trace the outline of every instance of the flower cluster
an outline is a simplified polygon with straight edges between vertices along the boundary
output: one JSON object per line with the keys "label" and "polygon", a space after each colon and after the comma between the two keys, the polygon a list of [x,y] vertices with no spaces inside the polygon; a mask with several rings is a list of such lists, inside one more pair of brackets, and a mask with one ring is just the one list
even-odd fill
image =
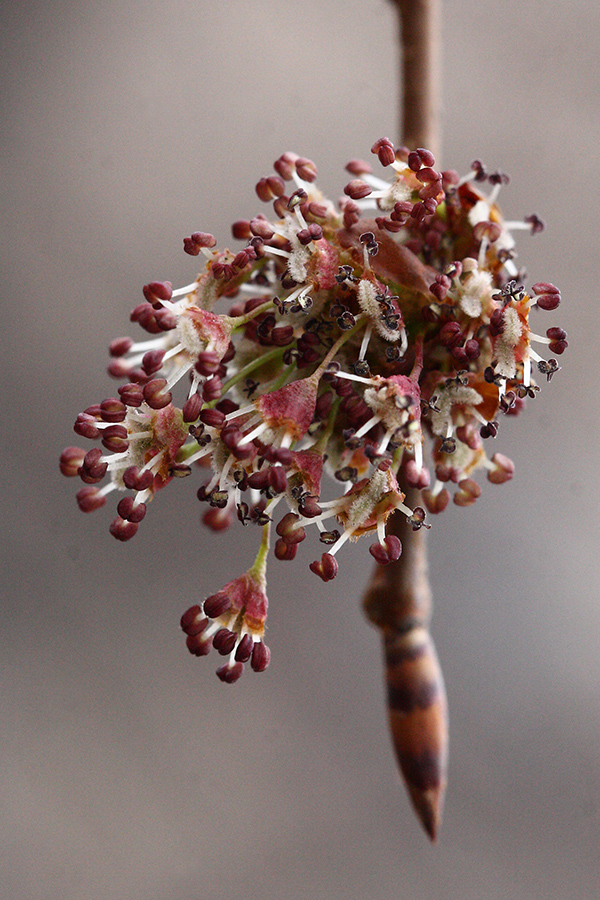
{"label": "flower cluster", "polygon": [[[351,177],[337,208],[316,189],[316,165],[309,159],[285,152],[274,164],[275,173],[259,180],[255,192],[274,212],[232,224],[233,237],[244,245],[237,251],[219,250],[212,234],[196,232],[184,240],[184,252],[201,258],[204,267],[192,283],[175,291],[168,281],[148,283],[130,318],[150,334],[146,341],[119,338],[111,344],[110,374],[123,382],[117,395],[83,410],[73,427],[79,436],[101,442],[102,449],[66,448],[61,457],[61,472],[84,481],[76,500],[85,513],[102,507],[111,491],[123,492],[109,531],[122,542],[134,536],[153,496],[174,477],[193,476],[206,525],[219,532],[235,521],[263,529],[257,562],[245,573],[181,617],[189,651],[204,656],[212,647],[228,660],[217,672],[224,682],[238,679],[246,662],[261,672],[271,656],[263,641],[267,607],[265,571],[272,523],[275,531],[274,556],[280,560],[293,560],[311,525],[324,548],[308,567],[325,582],[337,576],[338,552],[347,541],[371,534],[370,553],[381,566],[399,558],[402,548],[397,536],[386,534],[386,520],[397,511],[406,516],[414,529],[428,526],[425,513],[439,514],[452,498],[460,507],[474,503],[482,489],[473,476],[479,468],[496,485],[512,478],[514,464],[500,452],[490,452],[502,415],[515,415],[538,390],[533,373],[552,379],[567,343],[565,331],[552,323],[542,335],[530,329],[530,313],[553,311],[561,300],[557,287],[541,281],[526,290],[515,262],[513,231],[524,227],[535,233],[544,227],[536,215],[519,222],[505,222],[495,202],[508,177],[475,161],[467,175],[438,170],[429,150],[397,148],[384,137],[371,150],[392,177],[387,181],[375,176],[369,163],[355,159],[346,165]],[[338,488],[331,500],[323,497],[322,480],[326,472]],[[422,505],[410,508],[404,502],[409,487],[422,498]],[[532,344],[547,348],[551,358],[543,358]],[[228,312],[213,311],[220,301]]]}

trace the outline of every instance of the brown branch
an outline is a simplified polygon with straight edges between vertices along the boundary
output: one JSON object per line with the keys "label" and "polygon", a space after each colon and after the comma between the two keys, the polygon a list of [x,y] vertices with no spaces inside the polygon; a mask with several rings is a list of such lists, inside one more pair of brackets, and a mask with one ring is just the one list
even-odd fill
{"label": "brown branch", "polygon": [[440,148],[440,10],[441,0],[392,0],[398,8],[401,34],[403,98],[401,102],[402,141],[410,149],[424,147],[432,151],[437,158]]}
{"label": "brown branch", "polygon": [[[428,628],[431,612],[431,593],[427,572],[427,539],[424,527],[414,532],[403,514],[395,513],[388,522],[388,533],[400,538],[404,550],[398,560],[384,567],[376,567],[364,597],[364,607],[367,617],[382,631],[389,721],[394,750],[414,807],[430,839],[435,840],[441,820],[446,783],[448,752],[447,702],[442,673]],[[401,30],[403,99],[401,109],[402,143],[410,149],[426,147],[437,157],[440,147],[439,122],[439,26],[440,0],[394,0],[398,8]],[[410,509],[420,505],[418,491],[409,491],[406,501]]]}

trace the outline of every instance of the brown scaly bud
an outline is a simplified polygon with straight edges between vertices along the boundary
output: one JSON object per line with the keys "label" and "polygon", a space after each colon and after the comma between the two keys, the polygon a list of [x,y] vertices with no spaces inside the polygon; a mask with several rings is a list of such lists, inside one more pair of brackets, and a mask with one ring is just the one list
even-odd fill
{"label": "brown scaly bud", "polygon": [[428,630],[431,607],[431,600],[426,569],[425,534],[423,530],[413,532],[400,514],[390,518],[388,530],[403,541],[403,553],[398,560],[384,567],[377,565],[365,595],[364,606],[367,617],[382,631],[389,721],[392,739],[399,766],[416,813],[431,840],[435,840],[440,826],[447,776],[448,744],[448,723],[445,687],[434,644]]}

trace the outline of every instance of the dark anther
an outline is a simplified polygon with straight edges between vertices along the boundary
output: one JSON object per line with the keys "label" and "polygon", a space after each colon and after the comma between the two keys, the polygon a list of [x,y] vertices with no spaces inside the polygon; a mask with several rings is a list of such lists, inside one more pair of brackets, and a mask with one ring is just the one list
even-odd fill
{"label": "dark anther", "polygon": [[306,201],[308,197],[307,193],[303,188],[299,188],[290,196],[286,207],[290,210],[294,209],[297,206]]}
{"label": "dark anther", "polygon": [[272,520],[270,516],[263,510],[256,506],[252,511],[251,516],[253,522],[258,525],[263,526]]}
{"label": "dark anther", "polygon": [[436,412],[440,412],[440,408],[437,404],[438,399],[437,395],[433,395],[428,401],[421,397],[421,403],[424,410],[430,410]]}
{"label": "dark anther", "polygon": [[445,437],[447,438],[442,439],[440,447],[440,452],[447,454],[451,454],[455,452],[456,448],[456,442],[454,438],[450,437]]}
{"label": "dark anther", "polygon": [[399,329],[399,314],[394,313],[389,315],[384,314],[381,317],[386,327],[387,328],[392,331],[395,331]]}
{"label": "dark anther", "polygon": [[396,346],[386,346],[386,358],[389,362],[393,362],[398,361],[401,357],[400,349]]}
{"label": "dark anther", "polygon": [[276,318],[271,314],[265,316],[263,320],[258,324],[256,329],[258,336],[263,338],[267,338],[272,330],[276,324]]}
{"label": "dark anther", "polygon": [[446,379],[445,385],[446,387],[455,386],[467,386],[469,382],[469,374],[467,370],[463,369],[463,370],[458,371],[454,378],[450,378]]}
{"label": "dark anther", "polygon": [[368,377],[370,374],[370,370],[368,362],[364,359],[358,359],[352,366],[355,374],[362,377]]}
{"label": "dark anther", "polygon": [[245,491],[247,489],[248,485],[247,486],[248,477],[246,472],[242,470],[237,470],[233,472],[233,478],[237,485],[241,491]]}
{"label": "dark anther", "polygon": [[430,528],[431,526],[425,522],[425,518],[426,514],[423,508],[419,507],[415,507],[411,515],[407,517],[407,523],[411,526],[413,531],[418,531],[421,527]]}
{"label": "dark anther", "polygon": [[237,505],[237,517],[242,525],[246,526],[250,520],[248,503],[242,502]]}
{"label": "dark anther", "polygon": [[169,475],[172,477],[186,477],[190,475],[192,471],[191,467],[189,465],[181,464],[173,464],[169,469]]}
{"label": "dark anther", "polygon": [[340,532],[335,529],[331,531],[325,531],[321,532],[319,539],[321,543],[328,545],[332,545],[338,540],[340,536]]}
{"label": "dark anther", "polygon": [[213,491],[209,497],[209,502],[212,508],[218,508],[222,509],[226,507],[228,502],[228,491]]}
{"label": "dark anther", "polygon": [[505,185],[509,183],[510,179],[508,175],[499,171],[497,171],[489,174],[488,178],[489,184],[496,185],[500,184]]}
{"label": "dark anther", "polygon": [[516,395],[514,391],[507,391],[500,399],[500,406],[501,410],[505,413],[514,408],[516,403]]}
{"label": "dark anther", "polygon": [[349,330],[356,324],[356,320],[353,314],[347,309],[337,318],[337,323],[339,328],[344,331]]}
{"label": "dark anther", "polygon": [[335,277],[336,283],[343,285],[347,281],[353,282],[357,282],[359,279],[354,276],[353,268],[349,265],[338,266],[338,273]]}
{"label": "dark anther", "polygon": [[359,241],[366,246],[367,252],[371,256],[377,255],[379,248],[379,243],[375,240],[375,236],[373,232],[365,232],[359,236]]}
{"label": "dark anther", "polygon": [[471,167],[475,174],[475,181],[481,182],[485,180],[487,176],[487,172],[484,165],[481,160],[477,159],[472,162]]}
{"label": "dark anther", "polygon": [[492,299],[502,302],[504,306],[508,305],[512,300],[518,301],[522,301],[524,296],[524,289],[523,285],[519,285],[515,279],[510,279],[499,293],[492,295]]}
{"label": "dark anther", "polygon": [[498,432],[498,422],[494,420],[487,423],[480,428],[480,436],[485,439],[490,437],[495,438]]}
{"label": "dark anther", "polygon": [[506,248],[500,248],[497,252],[497,258],[499,262],[503,264],[508,261],[514,259],[517,253],[512,249]]}
{"label": "dark anther", "polygon": [[556,359],[552,358],[547,361],[543,360],[538,362],[538,369],[541,373],[546,375],[548,383],[550,382],[554,374],[559,371],[561,367],[559,367]]}
{"label": "dark anther", "polygon": [[249,400],[255,392],[259,386],[259,382],[257,382],[250,378],[247,378],[245,382],[245,386],[243,390],[247,395]]}
{"label": "dark anther", "polygon": [[544,230],[545,226],[543,220],[539,218],[535,213],[526,217],[524,221],[530,225],[531,233],[533,235],[540,233]]}
{"label": "dark anther", "polygon": [[356,468],[349,466],[345,466],[334,473],[336,479],[342,482],[350,481],[354,484],[358,481],[358,472]]}
{"label": "dark anther", "polygon": [[285,351],[282,357],[282,361],[286,366],[291,364],[298,356],[298,351],[292,347],[288,347]]}
{"label": "dark anther", "polygon": [[291,312],[295,313],[308,310],[312,308],[314,302],[311,296],[304,295],[298,297],[291,307]]}
{"label": "dark anther", "polygon": [[188,431],[191,436],[198,440],[202,437],[204,430],[204,424],[199,424],[197,425],[190,425]]}
{"label": "dark anther", "polygon": [[528,397],[533,400],[540,389],[538,385],[530,385],[518,384],[515,388],[517,395],[520,399],[524,399]]}
{"label": "dark anther", "polygon": [[487,366],[484,371],[484,378],[487,383],[496,385],[501,388],[503,379],[501,375],[497,374],[492,366]]}

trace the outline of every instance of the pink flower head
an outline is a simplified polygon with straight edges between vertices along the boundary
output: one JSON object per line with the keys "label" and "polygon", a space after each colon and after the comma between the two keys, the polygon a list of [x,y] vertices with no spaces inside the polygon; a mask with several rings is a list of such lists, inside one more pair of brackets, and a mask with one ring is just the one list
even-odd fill
{"label": "pink flower head", "polygon": [[[97,446],[66,448],[59,463],[63,475],[82,478],[77,502],[85,513],[101,509],[112,491],[122,492],[110,532],[122,542],[134,537],[156,492],[176,477],[190,476],[208,527],[223,532],[234,522],[262,530],[257,560],[248,571],[182,616],[190,652],[202,656],[212,648],[228,658],[218,673],[224,681],[236,681],[247,661],[255,670],[266,668],[270,654],[263,641],[267,609],[265,566],[272,535],[276,559],[289,562],[318,540],[320,552],[309,551],[310,569],[325,582],[337,575],[343,546],[369,533],[371,555],[383,566],[399,558],[401,541],[385,532],[389,516],[405,515],[413,528],[429,527],[424,509],[439,515],[452,499],[459,506],[472,506],[482,491],[476,475],[482,470],[491,484],[501,484],[513,477],[514,463],[491,447],[508,418],[538,395],[537,374],[549,382],[560,369],[556,358],[568,347],[566,333],[553,319],[561,298],[559,288],[543,279],[526,288],[516,263],[515,234],[521,227],[537,234],[542,227],[537,215],[507,223],[496,202],[507,177],[476,162],[465,176],[436,169],[434,156],[426,149],[409,152],[382,137],[371,148],[389,179],[379,177],[360,159],[347,164],[351,177],[338,208],[319,191],[313,161],[285,152],[255,187],[266,211],[232,224],[238,250],[219,249],[212,233],[196,231],[184,239],[184,251],[203,265],[190,284],[174,289],[169,281],[149,281],[130,318],[148,333],[144,341],[121,337],[111,343],[109,373],[120,382],[116,395],[85,409],[75,420],[75,433]],[[418,493],[424,505],[411,508],[404,503],[407,487]],[[336,488],[331,499],[322,500],[321,483],[327,475]],[[550,319],[539,332],[532,329],[535,318]]]}

